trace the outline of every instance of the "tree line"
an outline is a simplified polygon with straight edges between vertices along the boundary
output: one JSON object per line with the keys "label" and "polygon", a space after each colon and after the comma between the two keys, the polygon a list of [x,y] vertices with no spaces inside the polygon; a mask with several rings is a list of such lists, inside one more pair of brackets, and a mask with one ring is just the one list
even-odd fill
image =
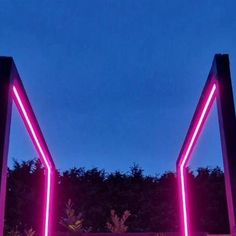
{"label": "tree line", "polygon": [[[73,204],[76,214],[80,214],[83,221],[83,227],[93,232],[108,232],[107,223],[109,220],[111,210],[115,210],[116,214],[121,216],[125,211],[129,211],[130,215],[126,222],[128,232],[168,232],[179,231],[179,224],[178,201],[176,173],[172,172],[166,172],[162,175],[150,176],[144,175],[143,169],[137,165],[133,165],[128,172],[123,172],[117,171],[110,173],[97,168],[88,169],[82,168],[74,168],[62,172],[56,171],[55,196],[54,202],[55,208],[54,219],[56,219],[55,227],[57,231],[66,231],[59,223],[66,213],[65,206],[69,199]],[[42,212],[43,196],[44,170],[39,161],[34,160],[20,162],[14,161],[13,167],[8,169],[7,196],[5,230],[9,230],[17,227],[20,231],[27,227],[31,227],[38,231],[41,224],[40,212]],[[192,222],[194,222],[193,229],[197,231],[213,233],[229,233],[229,228],[224,179],[224,172],[218,167],[212,169],[208,168],[199,168],[195,171],[188,170],[188,179]]]}

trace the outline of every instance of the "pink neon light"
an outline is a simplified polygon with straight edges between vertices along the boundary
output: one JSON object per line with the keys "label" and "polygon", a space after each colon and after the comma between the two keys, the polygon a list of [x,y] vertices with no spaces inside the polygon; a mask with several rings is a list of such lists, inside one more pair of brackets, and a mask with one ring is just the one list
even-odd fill
{"label": "pink neon light", "polygon": [[35,120],[31,117],[30,112],[27,112],[27,106],[28,106],[27,102],[23,102],[27,99],[24,98],[24,94],[21,90],[20,86],[18,86],[14,82],[13,89],[13,99],[15,102],[27,127],[33,140],[36,147],[39,153],[40,158],[43,164],[46,168],[46,200],[45,204],[44,221],[43,236],[48,236],[50,232],[50,206],[52,195],[51,187],[52,181],[52,173],[53,175],[52,167],[51,163],[46,151],[46,147],[44,147],[44,143],[40,141],[44,138],[40,134],[37,129],[37,125],[34,124]]}
{"label": "pink neon light", "polygon": [[217,84],[213,83],[210,88],[209,92],[206,96],[206,100],[207,101],[203,102],[203,109],[200,110],[200,117],[198,113],[195,117],[199,117],[192,129],[192,131],[187,139],[186,145],[187,145],[184,149],[183,153],[182,153],[178,167],[178,172],[180,172],[180,192],[181,198],[182,218],[183,222],[182,223],[182,230],[184,234],[184,236],[189,236],[190,232],[189,219],[186,195],[186,183],[184,171],[187,164],[189,160],[190,155],[199,136],[203,127],[205,121],[210,110],[210,108],[214,100],[216,92],[216,85]]}

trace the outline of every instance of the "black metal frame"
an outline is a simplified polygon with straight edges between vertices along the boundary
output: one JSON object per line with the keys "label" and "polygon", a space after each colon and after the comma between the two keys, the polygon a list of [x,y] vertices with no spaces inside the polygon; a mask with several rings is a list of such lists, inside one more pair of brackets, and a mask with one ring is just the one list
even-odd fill
{"label": "black metal frame", "polygon": [[9,138],[11,118],[12,104],[12,100],[10,94],[10,89],[12,82],[13,75],[12,72],[13,62],[12,58],[6,57],[0,57],[0,235],[3,235],[4,221],[5,207],[6,189],[7,167],[7,160],[9,144]]}
{"label": "black metal frame", "polygon": [[216,97],[217,101],[218,117],[220,130],[220,134],[222,150],[223,158],[227,200],[229,221],[230,223],[230,231],[232,236],[236,236],[236,121],[234,103],[233,93],[231,81],[230,69],[229,56],[226,54],[216,54],[214,58],[213,63],[211,69],[194,114],[191,122],[177,161],[177,175],[180,175],[178,173],[182,155],[184,151],[186,145],[188,141],[188,137],[192,131],[192,129],[197,119],[198,114],[201,107],[209,85],[214,80],[217,84],[217,92]]}
{"label": "black metal frame", "polygon": [[[12,105],[12,101],[14,96],[12,96],[13,92],[12,91],[14,86],[17,86],[20,90],[21,95],[23,96],[24,102],[27,106],[27,111],[30,115],[31,121],[33,122],[35,131],[37,132],[37,136],[41,139],[37,141],[40,142],[44,149],[44,152],[47,156],[49,162],[50,168],[50,181],[50,195],[51,197],[53,186],[53,181],[55,170],[55,166],[49,150],[46,143],[37,120],[32,108],[21,80],[12,57],[0,57],[0,235],[3,235],[4,225],[5,206],[6,192],[7,170],[7,161],[9,145],[9,139],[11,119]],[[30,134],[30,130],[25,119],[24,122]],[[35,140],[33,138],[32,134],[31,138],[36,148],[37,149]],[[51,214],[48,215],[51,222]],[[46,234],[49,235],[50,231]],[[45,195],[46,199],[48,197]],[[50,213],[52,213],[50,208]],[[51,229],[51,223],[50,226]]]}

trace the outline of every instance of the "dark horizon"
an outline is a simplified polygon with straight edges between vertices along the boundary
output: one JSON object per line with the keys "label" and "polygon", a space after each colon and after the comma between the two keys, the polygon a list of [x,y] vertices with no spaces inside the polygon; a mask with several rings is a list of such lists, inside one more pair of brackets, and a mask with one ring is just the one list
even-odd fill
{"label": "dark horizon", "polygon": [[[129,174],[123,175],[118,173],[106,175],[103,172],[94,170],[86,171],[71,171],[59,176],[59,181],[56,181],[55,188],[58,195],[56,196],[55,227],[56,231],[62,232],[67,231],[71,226],[76,225],[77,220],[69,221],[70,227],[62,227],[61,220],[68,223],[68,214],[72,211],[64,211],[69,210],[68,203],[72,203],[73,210],[72,214],[82,219],[82,227],[79,231],[91,232],[95,233],[112,232],[111,228],[107,229],[107,222],[111,220],[110,214],[113,208],[118,216],[122,216],[124,212],[128,210],[131,214],[126,223],[128,232],[133,233],[137,232],[150,234],[150,232],[179,232],[178,205],[178,194],[176,194],[176,176],[172,173],[168,173],[164,175],[155,177],[146,177],[141,175],[140,170],[133,168]],[[189,177],[193,202],[191,210],[191,216],[195,219],[193,224],[194,228],[197,232],[206,232],[210,234],[224,234],[229,233],[229,226],[225,190],[224,173],[218,169],[210,170],[202,169],[195,175],[189,174]],[[8,173],[9,185],[5,227],[8,231],[18,225],[18,230],[24,230],[26,225],[31,227],[38,232],[40,226],[38,217],[32,217],[37,210],[42,208],[41,203],[37,182],[41,180],[42,171],[36,163],[20,166]]]}

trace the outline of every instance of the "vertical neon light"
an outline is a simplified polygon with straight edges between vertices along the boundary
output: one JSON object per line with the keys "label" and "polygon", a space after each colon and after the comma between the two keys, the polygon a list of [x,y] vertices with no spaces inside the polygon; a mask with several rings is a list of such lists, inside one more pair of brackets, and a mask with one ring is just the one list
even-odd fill
{"label": "vertical neon light", "polygon": [[38,152],[40,159],[42,163],[45,168],[46,180],[45,199],[44,203],[43,224],[43,236],[49,236],[51,232],[50,233],[51,228],[51,224],[50,220],[52,196],[53,173],[53,164],[51,161],[50,153],[49,153],[45,142],[41,132],[40,132],[38,124],[36,119],[30,108],[30,105],[25,94],[23,89],[20,84],[16,81],[13,85],[13,99],[18,109],[25,124],[35,146]]}
{"label": "vertical neon light", "polygon": [[181,209],[182,213],[181,218],[181,228],[183,236],[189,236],[191,231],[189,219],[189,207],[187,203],[188,202],[187,197],[186,177],[185,174],[186,167],[190,159],[190,155],[202,130],[203,126],[205,122],[211,107],[215,99],[216,95],[216,89],[217,87],[215,82],[209,84],[207,88],[199,108],[196,114],[195,114],[193,122],[189,132],[186,138],[186,142],[184,144],[180,158],[177,166],[177,170],[178,180],[180,192]]}

